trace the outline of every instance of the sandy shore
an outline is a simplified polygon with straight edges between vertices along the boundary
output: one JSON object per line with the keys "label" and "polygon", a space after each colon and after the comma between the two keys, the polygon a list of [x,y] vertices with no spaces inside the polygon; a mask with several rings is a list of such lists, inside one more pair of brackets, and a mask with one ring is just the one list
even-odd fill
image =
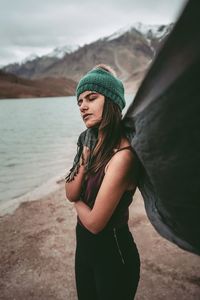
{"label": "sandy shore", "polygon": [[[75,234],[76,214],[72,203],[65,200],[64,189],[64,182],[58,184],[58,190],[40,199],[30,202],[24,202],[11,214],[3,215],[0,220],[0,299],[5,300],[52,300],[77,300],[75,285],[74,263],[75,245]],[[160,237],[155,231],[149,222],[144,211],[143,201],[139,192],[137,191],[130,209],[130,218],[129,223],[130,229],[133,234],[141,256],[141,278],[136,298],[138,300],[176,300],[200,300],[200,257],[186,252]]]}

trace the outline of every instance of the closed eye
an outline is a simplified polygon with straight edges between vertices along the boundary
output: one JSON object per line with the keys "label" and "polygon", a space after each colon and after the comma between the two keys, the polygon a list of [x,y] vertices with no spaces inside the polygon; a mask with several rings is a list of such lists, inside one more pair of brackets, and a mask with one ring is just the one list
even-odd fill
{"label": "closed eye", "polygon": [[78,106],[81,106],[82,102],[82,100],[78,100],[77,102]]}
{"label": "closed eye", "polygon": [[91,96],[93,97],[89,97],[90,102],[91,101],[96,99],[98,97],[94,96]]}
{"label": "closed eye", "polygon": [[88,100],[95,100],[98,96],[98,94],[96,93],[91,93],[88,98],[90,99]]}
{"label": "closed eye", "polygon": [[[85,97],[87,100],[92,101],[96,99],[97,97],[98,99],[98,94],[96,93],[92,93],[94,92],[91,93]],[[82,106],[81,105],[83,101],[84,100],[80,99],[77,101],[78,106]]]}

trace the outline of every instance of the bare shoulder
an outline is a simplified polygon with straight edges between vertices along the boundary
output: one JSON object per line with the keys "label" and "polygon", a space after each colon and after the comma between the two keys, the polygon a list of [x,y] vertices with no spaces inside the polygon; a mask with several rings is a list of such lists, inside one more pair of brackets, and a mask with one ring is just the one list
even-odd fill
{"label": "bare shoulder", "polygon": [[121,162],[121,161],[125,163],[125,162],[127,163],[133,161],[134,157],[134,154],[132,150],[128,148],[129,149],[124,149],[115,153],[111,160],[115,161],[115,162],[119,161],[117,162]]}
{"label": "bare shoulder", "polygon": [[105,168],[105,172],[107,172],[108,168],[111,169],[115,170],[117,171],[118,169],[122,170],[127,170],[127,171],[131,169],[133,165],[134,161],[134,153],[129,149],[124,149],[120,151],[119,151],[113,155],[113,156],[108,163]]}

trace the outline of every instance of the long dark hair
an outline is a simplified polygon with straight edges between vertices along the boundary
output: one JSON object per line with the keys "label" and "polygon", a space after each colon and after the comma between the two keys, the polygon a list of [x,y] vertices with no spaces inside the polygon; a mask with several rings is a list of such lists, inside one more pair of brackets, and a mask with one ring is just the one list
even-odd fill
{"label": "long dark hair", "polygon": [[100,168],[108,162],[111,157],[113,153],[114,148],[118,148],[120,144],[121,140],[124,135],[124,129],[122,121],[122,117],[120,109],[117,104],[113,103],[110,99],[106,98],[105,99],[104,107],[102,115],[102,120],[100,124],[98,129],[101,134],[95,147],[91,154],[90,166],[87,173],[93,173],[97,172]]}

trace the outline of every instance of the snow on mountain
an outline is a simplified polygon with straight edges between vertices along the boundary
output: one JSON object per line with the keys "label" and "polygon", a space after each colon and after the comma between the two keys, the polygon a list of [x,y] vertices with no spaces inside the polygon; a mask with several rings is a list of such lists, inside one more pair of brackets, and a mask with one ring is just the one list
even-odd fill
{"label": "snow on mountain", "polygon": [[65,45],[67,46],[59,47],[55,48],[53,51],[46,55],[44,56],[51,57],[55,57],[60,59],[64,57],[67,52],[68,54],[73,52],[77,50],[79,46],[77,45]]}
{"label": "snow on mountain", "polygon": [[32,61],[36,59],[37,57],[38,59],[38,55],[34,54],[31,54],[28,56],[20,62],[20,64],[24,64],[30,61]]}
{"label": "snow on mountain", "polygon": [[118,30],[109,36],[105,38],[106,41],[110,41],[118,38],[124,34],[125,33],[131,30],[131,28],[128,24],[128,26],[126,26]]}
{"label": "snow on mountain", "polygon": [[44,57],[56,58],[60,59],[63,58],[66,53],[71,53],[77,50],[79,46],[77,45],[66,45],[68,46],[58,47],[56,48],[51,52],[45,55],[39,56],[35,54],[32,54],[28,56],[24,59],[17,64],[19,64],[21,65],[34,60],[43,56]]}
{"label": "snow on mountain", "polygon": [[173,24],[163,25],[151,25],[143,24],[139,22],[135,23],[135,24],[124,27],[115,32],[111,35],[106,38],[107,41],[110,41],[118,38],[127,32],[131,32],[132,30],[136,30],[146,37],[147,39],[152,38],[162,39],[162,37],[166,36],[171,29],[172,25]]}
{"label": "snow on mountain", "polygon": [[155,38],[161,39],[168,31],[168,29],[170,25],[149,25],[143,24],[139,22],[134,25],[134,26],[136,30],[137,30],[147,37],[150,35]]}

